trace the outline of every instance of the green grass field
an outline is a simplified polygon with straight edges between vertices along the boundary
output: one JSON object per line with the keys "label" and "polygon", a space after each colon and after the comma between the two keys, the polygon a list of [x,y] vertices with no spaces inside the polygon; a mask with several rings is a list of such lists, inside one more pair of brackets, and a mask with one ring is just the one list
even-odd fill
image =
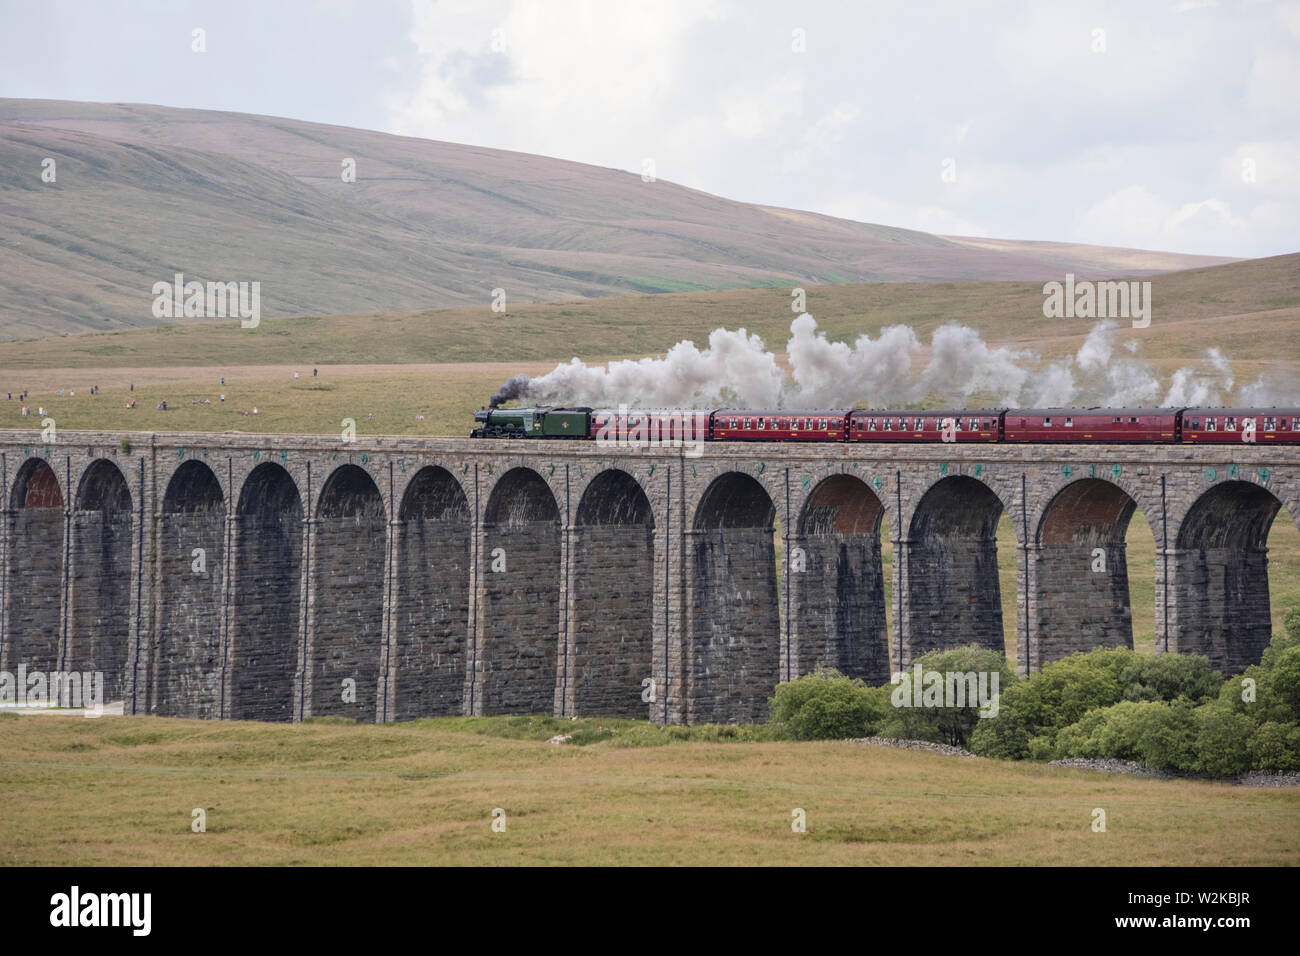
{"label": "green grass field", "polygon": [[[450,719],[381,726],[310,723],[296,726],[169,719],[0,716],[0,862],[9,865],[132,865],[601,864],[1188,865],[1295,864],[1300,861],[1300,791],[1197,782],[1146,780],[1038,765],[967,759],[846,743],[749,742],[735,727],[736,742],[675,741],[671,732],[641,722],[510,718]],[[559,729],[598,741],[585,746],[545,744]],[[1107,832],[1091,832],[1092,812],[1106,810]],[[792,832],[793,810],[806,811],[807,833]],[[206,832],[191,831],[196,807],[206,813]],[[492,831],[492,813],[505,810],[506,832]],[[693,736],[717,736],[718,728],[698,728]]]}

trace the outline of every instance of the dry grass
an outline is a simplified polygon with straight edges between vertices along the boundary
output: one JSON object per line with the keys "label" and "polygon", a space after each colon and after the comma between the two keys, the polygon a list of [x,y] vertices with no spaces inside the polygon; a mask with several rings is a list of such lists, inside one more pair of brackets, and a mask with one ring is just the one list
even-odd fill
{"label": "dry grass", "polygon": [[[1293,864],[1300,862],[1300,792],[1193,782],[1150,781],[1035,765],[964,759],[843,743],[680,743],[631,749],[607,742],[579,748],[455,731],[455,720],[379,727],[329,724],[285,726],[143,718],[6,718],[0,741],[0,863],[29,864],[322,864],[584,864],[1200,865]],[[499,806],[507,812],[506,833],[491,832],[491,812]],[[191,833],[192,809],[206,809],[207,833]],[[792,809],[806,810],[808,833],[791,832]],[[1095,807],[1107,812],[1107,833],[1090,831]]]}

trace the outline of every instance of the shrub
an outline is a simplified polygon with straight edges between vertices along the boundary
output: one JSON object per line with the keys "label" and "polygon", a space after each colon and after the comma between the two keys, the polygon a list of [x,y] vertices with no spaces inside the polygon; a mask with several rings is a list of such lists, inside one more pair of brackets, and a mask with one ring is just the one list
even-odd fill
{"label": "shrub", "polygon": [[873,733],[880,717],[878,697],[863,681],[849,678],[835,670],[819,668],[812,674],[778,685],[770,702],[771,720],[781,731],[797,740],[840,739],[868,736]]}
{"label": "shrub", "polygon": [[1268,689],[1271,707],[1289,715],[1289,723],[1300,723],[1300,645],[1287,647],[1277,655],[1268,675]]}
{"label": "shrub", "polygon": [[1000,715],[976,727],[970,743],[976,754],[999,757],[1049,759],[1056,754],[1054,742],[1061,729],[1081,721],[1087,714],[1123,702],[1168,702],[1181,699],[1196,702],[1217,697],[1223,680],[1204,656],[1179,655],[1143,656],[1125,648],[1097,648],[1087,652],[1080,652],[1049,664],[1004,696]]}
{"label": "shrub", "polygon": [[1296,606],[1288,611],[1283,620],[1284,632],[1293,644],[1300,644],[1300,606]]}
{"label": "shrub", "polygon": [[1125,701],[1090,712],[1078,721],[1060,730],[1056,737],[1054,754],[1058,759],[1071,757],[1134,760],[1156,770],[1190,770],[1196,767],[1196,739],[1198,724],[1192,705],[1185,699],[1171,703],[1162,701]]}
{"label": "shrub", "polygon": [[979,720],[970,735],[967,749],[978,755],[992,758],[1009,759],[1025,759],[1031,756],[1031,737],[1039,729],[1030,725],[1025,715],[1025,709],[1018,702],[1018,698],[1027,686],[1027,682],[1016,682],[1001,695],[999,713],[995,717]]}
{"label": "shrub", "polygon": [[946,651],[931,651],[919,657],[907,673],[906,686],[892,685],[889,695],[881,698],[885,714],[879,733],[885,736],[922,740],[966,747],[976,726],[997,717],[981,717],[978,700],[962,706],[953,706],[953,701],[943,700],[944,706],[911,706],[913,677],[916,665],[924,672],[986,675],[981,690],[994,691],[993,675],[997,676],[997,713],[1001,712],[1001,696],[1019,680],[1000,652],[975,646],[968,646]]}
{"label": "shrub", "polygon": [[1124,700],[1158,700],[1171,701],[1181,697],[1197,702],[1217,695],[1223,680],[1221,674],[1211,668],[1208,657],[1201,655],[1163,654],[1151,657],[1129,652],[1132,656],[1121,666],[1118,677]]}
{"label": "shrub", "polygon": [[1223,707],[1217,701],[1202,706],[1196,709],[1197,729],[1195,741],[1195,769],[1213,776],[1231,776],[1247,770],[1252,766],[1250,743],[1256,728],[1254,721],[1248,716]]}
{"label": "shrub", "polygon": [[1265,723],[1257,728],[1248,745],[1251,766],[1255,769],[1267,771],[1300,771],[1300,727],[1290,726],[1271,721]]}

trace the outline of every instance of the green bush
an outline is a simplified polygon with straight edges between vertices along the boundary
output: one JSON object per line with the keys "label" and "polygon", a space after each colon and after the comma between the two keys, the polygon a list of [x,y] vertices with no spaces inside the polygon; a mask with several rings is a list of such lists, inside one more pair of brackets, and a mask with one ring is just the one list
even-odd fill
{"label": "green bush", "polygon": [[1097,648],[1052,662],[1004,695],[1000,715],[977,726],[971,737],[971,751],[987,757],[1050,759],[1056,755],[1055,738],[1062,729],[1077,723],[1090,713],[1124,702],[1199,701],[1217,698],[1223,681],[1204,656],[1170,655],[1147,657],[1125,648]]}
{"label": "green bush", "polygon": [[1198,722],[1192,704],[1183,698],[1170,703],[1163,701],[1125,701],[1089,713],[1075,723],[1061,729],[1055,739],[1054,756],[1058,759],[1075,757],[1097,759],[1118,759],[1138,761],[1151,769],[1188,771],[1196,768]]}
{"label": "green bush", "polygon": [[1268,689],[1271,699],[1269,703],[1289,716],[1291,723],[1300,723],[1300,645],[1287,647],[1276,656],[1269,672]]}
{"label": "green bush", "polygon": [[1031,738],[1038,729],[1030,724],[1026,716],[1026,709],[1018,703],[1019,696],[1025,692],[1028,682],[1019,681],[1002,692],[999,711],[996,716],[978,721],[969,738],[968,749],[977,755],[1001,759],[1025,759],[1031,757]]}
{"label": "green bush", "polygon": [[[906,688],[893,684],[888,696],[880,696],[885,712],[879,733],[884,736],[930,741],[966,748],[977,725],[998,719],[994,717],[981,717],[977,700],[965,706],[952,706],[952,701],[945,701],[945,706],[907,706],[912,699],[911,682],[915,669],[908,670]],[[997,707],[1000,714],[1004,694],[1019,682],[1017,677],[1000,652],[975,646],[968,646],[946,651],[930,651],[916,660],[923,674],[928,672],[987,675],[983,687],[993,692],[993,675],[997,675]]]}
{"label": "green bush", "polygon": [[832,669],[819,668],[812,674],[778,685],[770,702],[771,719],[780,732],[796,740],[839,739],[869,736],[873,734],[880,718],[879,696],[861,680],[851,679]]}
{"label": "green bush", "polygon": [[1208,657],[1200,655],[1164,654],[1151,657],[1127,651],[1131,656],[1120,668],[1118,679],[1124,700],[1159,700],[1170,701],[1183,697],[1196,702],[1216,696],[1223,681],[1221,674],[1212,669]]}
{"label": "green bush", "polygon": [[1283,772],[1300,770],[1300,727],[1286,725],[1271,721],[1263,724],[1256,729],[1248,744],[1251,767],[1258,770]]}
{"label": "green bush", "polygon": [[1250,745],[1257,726],[1249,716],[1224,708],[1217,701],[1199,707],[1196,711],[1197,729],[1195,743],[1196,758],[1192,769],[1214,776],[1230,776],[1249,770],[1252,765]]}

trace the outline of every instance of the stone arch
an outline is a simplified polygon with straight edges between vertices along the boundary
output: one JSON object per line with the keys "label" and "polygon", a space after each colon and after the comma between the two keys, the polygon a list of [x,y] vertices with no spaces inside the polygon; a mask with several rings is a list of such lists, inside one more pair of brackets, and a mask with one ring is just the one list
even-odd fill
{"label": "stone arch", "polygon": [[753,477],[740,472],[726,472],[710,482],[695,510],[691,531],[692,544],[688,552],[688,636],[686,652],[687,720],[692,723],[761,721],[767,717],[767,701],[780,677],[780,628],[776,562],[773,535],[776,508],[766,489]]}
{"label": "stone arch", "polygon": [[1090,477],[1073,480],[1057,490],[1043,509],[1033,530],[1034,549],[1028,610],[1031,638],[1023,671],[1038,671],[1043,665],[1077,651],[1100,647],[1133,647],[1133,628],[1128,578],[1126,535],[1133,515],[1140,508],[1130,493],[1114,481]]}
{"label": "stone arch", "polygon": [[467,498],[458,481],[443,467],[426,465],[413,476],[403,494],[394,531],[394,549],[397,592],[395,616],[394,657],[390,669],[391,719],[399,720],[463,713],[466,672],[466,650],[468,646],[471,515]]}
{"label": "stone arch", "polygon": [[1247,666],[1258,663],[1271,638],[1267,545],[1268,534],[1282,503],[1268,488],[1252,482],[1233,480],[1214,485],[1196,498],[1179,524],[1171,567],[1172,589],[1169,612],[1170,650],[1208,656],[1213,666],[1227,674],[1240,673]]}
{"label": "stone arch", "polygon": [[375,722],[383,640],[385,566],[388,548],[385,502],[372,476],[357,464],[344,464],[336,468],[325,481],[318,498],[311,566],[313,589],[308,681],[311,716],[345,716],[368,722]]}
{"label": "stone arch", "polygon": [[68,649],[63,670],[103,672],[105,702],[122,699],[127,688],[132,598],[132,499],[126,478],[114,461],[96,458],[83,472],[78,485],[71,525],[71,535],[68,607]]}
{"label": "stone arch", "polygon": [[997,561],[996,528],[1004,506],[997,494],[984,483],[970,476],[955,475],[942,478],[927,490],[913,512],[908,528],[904,575],[902,667],[927,651],[973,644],[1005,653],[1005,647]]}
{"label": "stone arch", "polygon": [[32,671],[50,672],[58,669],[62,628],[63,583],[65,567],[65,532],[66,510],[64,494],[58,477],[47,461],[30,457],[20,467],[10,490],[9,537],[9,578],[6,589],[6,642],[1,669],[15,674],[20,663]]}
{"label": "stone arch", "polygon": [[571,662],[574,713],[646,718],[648,706],[642,700],[642,681],[653,674],[654,520],[649,499],[640,484],[628,472],[611,468],[596,475],[585,489],[577,508],[573,538]]}
{"label": "stone arch", "polygon": [[215,718],[220,716],[222,600],[224,596],[225,500],[221,484],[210,467],[198,459],[189,459],[173,473],[164,494],[159,525],[159,630],[153,711],[158,715]]}
{"label": "stone arch", "polygon": [[277,463],[265,462],[256,466],[242,484],[236,512],[234,596],[231,618],[231,641],[228,715],[233,719],[288,721],[294,717],[294,675],[298,662],[301,596],[303,505],[298,488],[288,471]]}
{"label": "stone arch", "polygon": [[848,473],[827,476],[812,489],[799,515],[791,541],[790,569],[793,678],[812,672],[818,664],[833,667],[845,674],[875,684],[889,681],[890,667],[880,536],[884,507],[878,495],[862,479]]}
{"label": "stone arch", "polygon": [[478,650],[474,711],[485,714],[552,714],[555,710],[558,635],[560,630],[561,522],[557,500],[545,480],[534,470],[520,466],[503,473],[492,488],[485,511],[480,572],[483,578],[482,643]]}

